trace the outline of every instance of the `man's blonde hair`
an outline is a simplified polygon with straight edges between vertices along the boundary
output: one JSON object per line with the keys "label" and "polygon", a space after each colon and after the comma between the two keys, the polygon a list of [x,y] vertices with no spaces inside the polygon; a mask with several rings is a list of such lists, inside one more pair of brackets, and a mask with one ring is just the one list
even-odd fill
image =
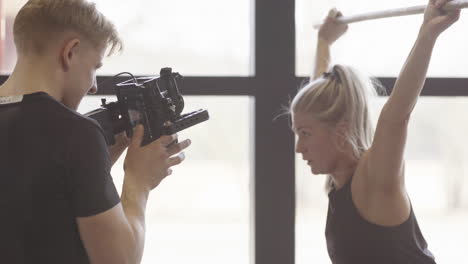
{"label": "man's blonde hair", "polygon": [[109,55],[117,50],[121,50],[123,46],[113,23],[108,20],[102,13],[97,10],[95,4],[85,0],[29,0],[20,10],[15,19],[13,30],[15,44],[19,54],[28,52],[41,53],[46,49],[50,42],[55,40],[62,33],[68,31],[73,31],[80,34],[89,41],[96,47],[104,45],[109,48]]}

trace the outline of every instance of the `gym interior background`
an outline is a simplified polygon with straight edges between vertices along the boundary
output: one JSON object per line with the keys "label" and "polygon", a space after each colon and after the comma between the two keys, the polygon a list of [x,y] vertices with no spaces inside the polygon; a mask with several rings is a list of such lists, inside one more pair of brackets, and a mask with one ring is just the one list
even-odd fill
{"label": "gym interior background", "polygon": [[[315,54],[316,34],[311,25],[323,18],[331,7],[337,7],[345,14],[424,4],[425,0],[374,1],[370,0],[284,0],[280,1],[262,0],[132,0],[95,0],[101,11],[114,21],[126,44],[123,54],[106,59],[97,79],[99,84],[118,72],[128,71],[140,76],[158,74],[161,67],[169,66],[186,77],[180,84],[186,103],[185,112],[203,108],[210,110],[211,120],[178,134],[192,139],[193,145],[187,152],[187,160],[151,194],[147,215],[147,235],[143,263],[268,264],[282,264],[329,263],[324,236],[327,202],[323,186],[325,177],[312,175],[299,156],[294,154],[294,136],[289,128],[288,117],[275,118],[311,72]],[[408,191],[422,231],[439,263],[459,263],[464,258],[468,243],[468,128],[468,15],[464,11],[459,22],[441,36],[434,53],[425,88],[412,117],[406,153],[406,175]],[[347,33],[332,49],[334,62],[353,65],[379,79],[390,89],[413,43],[423,17],[413,16],[352,24]],[[15,55],[12,38],[12,24],[16,13],[26,0],[0,0],[1,35],[0,46],[0,62],[1,80],[5,80],[14,67]],[[85,97],[79,111],[83,113],[98,108],[102,97],[114,100],[112,86],[101,85],[98,95]],[[120,192],[122,182],[122,159],[113,169],[114,180]],[[381,97],[371,102],[374,122],[386,98]]]}

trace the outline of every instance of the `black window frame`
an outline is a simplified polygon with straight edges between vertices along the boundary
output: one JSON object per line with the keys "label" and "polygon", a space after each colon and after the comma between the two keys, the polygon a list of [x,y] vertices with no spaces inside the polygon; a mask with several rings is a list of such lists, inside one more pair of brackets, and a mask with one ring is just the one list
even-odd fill
{"label": "black window frame", "polygon": [[[253,97],[255,102],[254,144],[254,160],[250,162],[254,166],[253,173],[254,191],[252,199],[254,218],[252,225],[252,264],[295,264],[295,171],[294,134],[291,132],[287,116],[275,119],[281,112],[281,107],[287,105],[300,86],[308,78],[296,76],[295,66],[296,54],[295,15],[295,0],[252,0],[253,16],[252,33],[254,37],[252,53],[255,72],[252,77],[214,77],[210,76],[194,77],[185,77],[181,86],[181,93],[190,96],[246,96]],[[468,96],[468,78],[428,78],[421,96]],[[396,78],[378,78],[390,93]],[[113,95],[113,87],[105,86],[99,87],[98,95]],[[98,76],[98,83],[108,80],[110,76]],[[4,82],[9,76],[1,74],[0,83]]]}

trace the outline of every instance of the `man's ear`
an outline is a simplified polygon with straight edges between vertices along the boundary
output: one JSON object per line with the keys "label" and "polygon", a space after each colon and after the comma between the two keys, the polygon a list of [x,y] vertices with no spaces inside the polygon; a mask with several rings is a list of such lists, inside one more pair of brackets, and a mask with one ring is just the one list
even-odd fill
{"label": "man's ear", "polygon": [[60,60],[63,71],[67,72],[70,68],[74,59],[75,59],[79,50],[80,46],[80,40],[76,38],[74,38],[65,42],[63,46],[62,50],[60,54]]}

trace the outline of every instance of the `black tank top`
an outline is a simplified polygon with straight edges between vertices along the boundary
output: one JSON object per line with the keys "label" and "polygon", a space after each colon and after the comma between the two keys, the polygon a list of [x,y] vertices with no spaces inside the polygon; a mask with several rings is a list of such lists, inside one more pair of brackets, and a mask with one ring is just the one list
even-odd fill
{"label": "black tank top", "polygon": [[329,194],[329,202],[326,229],[326,236],[328,252],[333,264],[434,264],[435,262],[433,255],[427,248],[427,244],[419,228],[412,206],[409,218],[400,225],[392,227],[385,227],[370,223],[360,215],[351,198],[351,179],[341,189],[337,190],[333,189]]}

